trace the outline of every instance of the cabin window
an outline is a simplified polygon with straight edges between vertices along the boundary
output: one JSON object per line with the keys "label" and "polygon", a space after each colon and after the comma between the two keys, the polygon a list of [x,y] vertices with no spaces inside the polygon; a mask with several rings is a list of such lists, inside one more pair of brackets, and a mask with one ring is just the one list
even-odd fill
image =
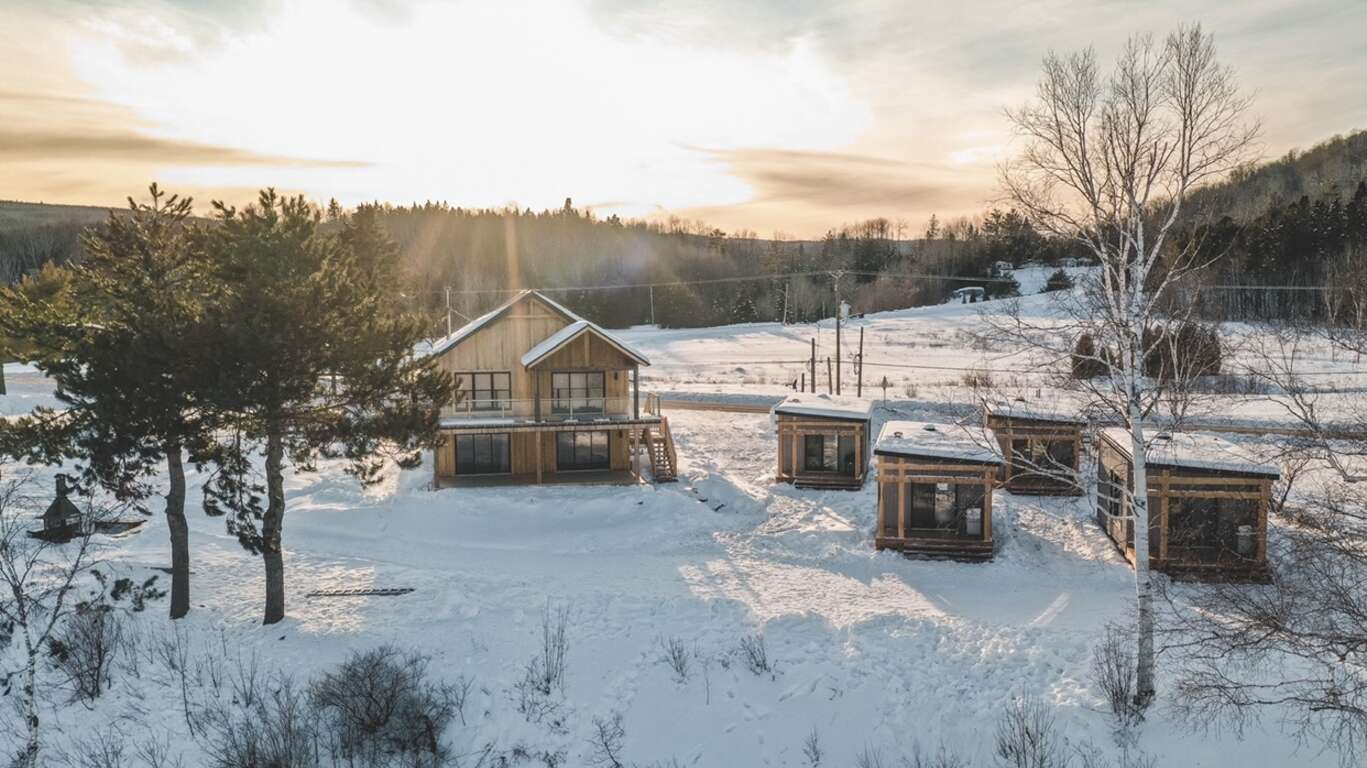
{"label": "cabin window", "polygon": [[1257,530],[1257,503],[1251,500],[1215,498],[1181,498],[1169,500],[1168,537],[1170,553],[1192,559],[1217,559],[1222,556],[1228,556],[1238,551],[1238,530],[1240,526],[1249,526]]}
{"label": "cabin window", "polygon": [[[910,483],[907,501],[907,528],[924,531],[935,530],[958,534],[968,533],[979,536],[982,532],[981,524],[985,495],[983,485],[976,483]],[[970,510],[976,510],[969,525]]]}
{"label": "cabin window", "polygon": [[463,475],[490,474],[504,474],[510,472],[509,445],[509,434],[504,433],[483,435],[457,435],[455,445],[457,473]]}
{"label": "cabin window", "polygon": [[575,416],[580,414],[601,415],[605,410],[605,373],[601,371],[575,371],[573,372],[553,372],[552,377],[552,414],[564,416]]}
{"label": "cabin window", "polygon": [[803,446],[804,450],[803,469],[807,472],[819,472],[838,473],[851,476],[856,475],[855,456],[855,441],[852,435],[836,434],[809,434],[803,436]]}
{"label": "cabin window", "polygon": [[460,379],[460,387],[463,397],[461,404],[466,411],[506,411],[511,405],[511,375],[507,372],[471,372],[458,375]]}
{"label": "cabin window", "polygon": [[609,436],[607,432],[601,431],[586,432],[561,432],[556,435],[557,458],[557,469],[563,471],[586,470],[604,470],[610,468],[609,445]]}

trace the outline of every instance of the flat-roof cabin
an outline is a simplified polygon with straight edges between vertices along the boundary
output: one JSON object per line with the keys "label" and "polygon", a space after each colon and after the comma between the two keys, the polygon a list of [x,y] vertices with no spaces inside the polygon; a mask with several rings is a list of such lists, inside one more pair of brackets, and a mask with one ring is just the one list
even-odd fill
{"label": "flat-roof cabin", "polygon": [[[1260,581],[1267,579],[1267,516],[1273,483],[1280,477],[1277,468],[1242,458],[1232,443],[1214,436],[1189,433],[1163,433],[1153,436],[1145,455],[1149,493],[1149,546],[1151,567],[1177,577],[1204,579]],[[1131,439],[1126,430],[1114,428],[1102,431],[1097,450],[1097,520],[1131,564],[1135,559],[1132,505],[1133,477]]]}
{"label": "flat-roof cabin", "polygon": [[990,560],[994,553],[992,525],[992,493],[1003,462],[999,451],[960,425],[891,420],[884,424],[874,448],[878,487],[878,508],[875,548],[890,549],[916,556],[976,561]]}
{"label": "flat-roof cabin", "polygon": [[777,480],[803,488],[857,489],[863,486],[869,461],[869,428],[871,405],[868,401],[822,394],[792,394],[772,409],[777,437]]}
{"label": "flat-roof cabin", "polygon": [[1006,462],[1003,468],[1004,487],[1013,493],[1028,495],[1079,495],[1084,491],[1078,471],[1083,454],[1083,430],[1086,424],[1081,419],[1048,409],[1032,407],[1023,402],[988,404],[985,408],[985,422],[997,440]]}

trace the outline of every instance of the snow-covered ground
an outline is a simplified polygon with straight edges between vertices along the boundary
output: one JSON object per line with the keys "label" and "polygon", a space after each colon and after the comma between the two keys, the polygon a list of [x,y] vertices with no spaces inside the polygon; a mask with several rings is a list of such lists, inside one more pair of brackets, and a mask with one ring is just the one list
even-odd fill
{"label": "snow-covered ground", "polygon": [[[193,610],[187,624],[197,654],[259,658],[263,667],[305,677],[336,665],[352,651],[390,642],[431,654],[433,672],[450,681],[461,675],[476,681],[456,743],[463,753],[491,743],[501,750],[563,752],[568,766],[588,765],[593,719],[622,714],[628,763],[644,765],[674,759],[687,766],[797,766],[807,734],[818,732],[829,765],[849,765],[867,747],[889,758],[941,744],[977,765],[992,765],[991,736],[997,717],[1012,697],[1030,693],[1057,707],[1059,725],[1070,740],[1112,749],[1111,724],[1089,674],[1089,655],[1107,623],[1126,620],[1133,602],[1133,573],[1094,523],[1085,500],[1031,498],[998,492],[994,505],[998,556],[986,565],[915,561],[873,550],[875,483],[857,492],[812,492],[773,482],[775,434],[766,415],[678,410],[669,413],[680,460],[680,483],[623,487],[567,486],[426,490],[431,467],[393,473],[377,486],[361,490],[338,464],[324,462],[315,474],[289,474],[285,531],[289,618],[282,624],[260,628],[263,582],[260,560],[243,551],[219,520],[192,513]],[[974,342],[982,323],[975,306],[949,305],[872,315],[846,325],[848,351],[865,329],[865,359],[928,367],[869,370],[865,382],[889,375],[889,403],[875,408],[873,430],[891,418],[936,418],[973,407],[973,392],[960,381],[961,369],[983,367],[1009,378],[1027,359]],[[623,336],[652,359],[650,386],[678,397],[771,401],[784,394],[817,334],[822,358],[833,351],[833,325],[762,324],[691,330],[633,329]],[[112,689],[91,710],[54,695],[42,721],[54,751],[109,723],[131,738],[168,728],[187,765],[202,764],[202,746],[185,731],[178,687],[167,674],[146,663],[137,676],[118,670]],[[1165,766],[1333,766],[1337,757],[1301,748],[1271,720],[1242,734],[1204,732],[1173,718],[1161,704],[1169,672],[1160,665],[1160,702],[1139,730],[1139,746]],[[514,687],[540,643],[541,617],[548,605],[570,609],[567,685],[556,726],[530,722],[517,711]],[[166,526],[155,515],[138,532],[106,542],[106,568],[143,577],[168,564]],[[33,372],[10,366],[0,416],[54,403],[49,385]],[[774,667],[773,674],[753,675],[737,657],[740,640],[762,632]],[[679,640],[693,653],[692,670],[682,682],[662,660],[664,642]],[[312,590],[405,587],[415,591],[398,597],[306,597]],[[159,603],[135,619],[143,637],[165,636],[170,626]],[[1251,418],[1276,412],[1260,399],[1230,401]],[[1263,443],[1247,436],[1239,444],[1256,455]],[[39,469],[34,483],[50,489],[51,472]],[[203,476],[191,474],[193,508]],[[1027,306],[1046,313],[1040,297],[1026,297]],[[24,470],[3,466],[7,479]],[[1021,373],[1021,388],[1037,380]]]}

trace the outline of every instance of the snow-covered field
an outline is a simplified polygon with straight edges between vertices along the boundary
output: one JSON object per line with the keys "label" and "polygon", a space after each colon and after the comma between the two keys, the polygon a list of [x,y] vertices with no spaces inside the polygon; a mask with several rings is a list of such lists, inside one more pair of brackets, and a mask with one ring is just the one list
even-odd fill
{"label": "snow-covered field", "polygon": [[[872,481],[860,492],[811,492],[773,483],[774,431],[766,415],[680,410],[669,413],[680,458],[680,483],[624,487],[554,486],[428,491],[430,467],[394,474],[364,491],[335,464],[324,463],[317,474],[289,474],[285,538],[289,617],[282,625],[259,627],[263,584],[260,560],[243,551],[219,520],[192,513],[193,610],[187,624],[197,654],[259,658],[262,667],[304,677],[334,666],[352,651],[390,642],[429,653],[436,675],[475,680],[464,726],[456,726],[458,752],[473,753],[483,745],[565,754],[564,766],[588,765],[593,719],[622,714],[627,762],[643,765],[674,759],[686,766],[803,766],[802,742],[815,730],[832,766],[851,765],[865,748],[889,758],[943,745],[976,765],[992,765],[991,736],[998,715],[1014,695],[1034,694],[1057,707],[1058,724],[1069,739],[1114,751],[1110,717],[1089,676],[1089,656],[1106,623],[1126,620],[1133,602],[1133,573],[1093,522],[1085,500],[1031,498],[998,492],[994,506],[998,557],[986,564],[913,561],[872,548],[876,490]],[[1029,361],[973,344],[977,307],[947,305],[886,313],[850,322],[844,343],[853,346],[864,327],[866,359],[928,367],[868,369],[865,395],[881,399],[882,390],[867,385],[886,374],[894,383],[874,414],[874,432],[888,418],[931,418],[973,404],[959,369],[983,367],[1036,387],[1034,377],[1009,373]],[[632,329],[625,337],[652,358],[651,387],[671,394],[763,401],[781,396],[801,365],[818,334],[821,358],[833,352],[833,326],[763,324],[696,330]],[[178,683],[146,663],[137,677],[123,670],[93,710],[54,695],[43,721],[52,755],[110,723],[130,739],[167,728],[186,765],[202,764],[201,745],[186,732]],[[1162,703],[1168,674],[1160,658],[1159,702],[1139,731],[1139,747],[1165,766],[1333,766],[1337,757],[1298,747],[1271,719],[1238,737],[1175,720]],[[541,640],[541,617],[548,604],[570,610],[567,684],[555,725],[531,723],[517,709],[514,687]],[[165,525],[156,515],[135,534],[106,542],[106,568],[143,577],[168,564]],[[52,403],[50,388],[38,375],[10,365],[0,416]],[[756,676],[739,660],[740,640],[762,632],[774,672]],[[316,589],[410,587],[413,593],[396,597],[309,598]],[[662,659],[668,641],[681,641],[693,655],[688,678],[681,681]],[[165,636],[170,626],[159,603],[135,620],[144,637]],[[1263,399],[1245,398],[1226,404],[1249,418],[1276,413]],[[42,489],[52,487],[45,469],[34,478]],[[203,477],[192,474],[192,508]],[[1259,438],[1243,438],[1246,449],[1258,452]]]}

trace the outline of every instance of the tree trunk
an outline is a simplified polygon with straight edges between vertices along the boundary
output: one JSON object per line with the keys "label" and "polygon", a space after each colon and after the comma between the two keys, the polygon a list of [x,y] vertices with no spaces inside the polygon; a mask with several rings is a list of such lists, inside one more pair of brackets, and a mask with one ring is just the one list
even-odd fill
{"label": "tree trunk", "polygon": [[167,463],[170,486],[166,499],[165,513],[170,535],[172,582],[170,600],[170,619],[179,619],[188,614],[190,607],[190,564],[188,527],[185,514],[186,486],[182,449],[178,442],[166,446]]}
{"label": "tree trunk", "polygon": [[38,651],[35,647],[30,628],[27,623],[22,626],[26,655],[23,676],[21,699],[19,703],[20,714],[25,723],[26,735],[24,748],[15,759],[14,764],[20,768],[36,768],[40,749],[38,704],[37,699],[36,672],[38,664]]}
{"label": "tree trunk", "polygon": [[1134,536],[1137,613],[1137,645],[1136,704],[1142,708],[1151,701],[1155,693],[1154,676],[1154,619],[1152,601],[1152,579],[1150,569],[1149,519],[1145,441],[1138,396],[1139,373],[1132,366],[1129,376],[1132,388],[1129,406],[1133,478],[1132,483],[1133,488],[1131,505]]}
{"label": "tree trunk", "polygon": [[266,465],[268,504],[262,523],[262,554],[265,567],[266,587],[266,602],[263,623],[267,625],[276,623],[284,619],[285,605],[285,593],[282,542],[282,533],[285,504],[283,485],[283,439],[277,430],[268,435]]}

